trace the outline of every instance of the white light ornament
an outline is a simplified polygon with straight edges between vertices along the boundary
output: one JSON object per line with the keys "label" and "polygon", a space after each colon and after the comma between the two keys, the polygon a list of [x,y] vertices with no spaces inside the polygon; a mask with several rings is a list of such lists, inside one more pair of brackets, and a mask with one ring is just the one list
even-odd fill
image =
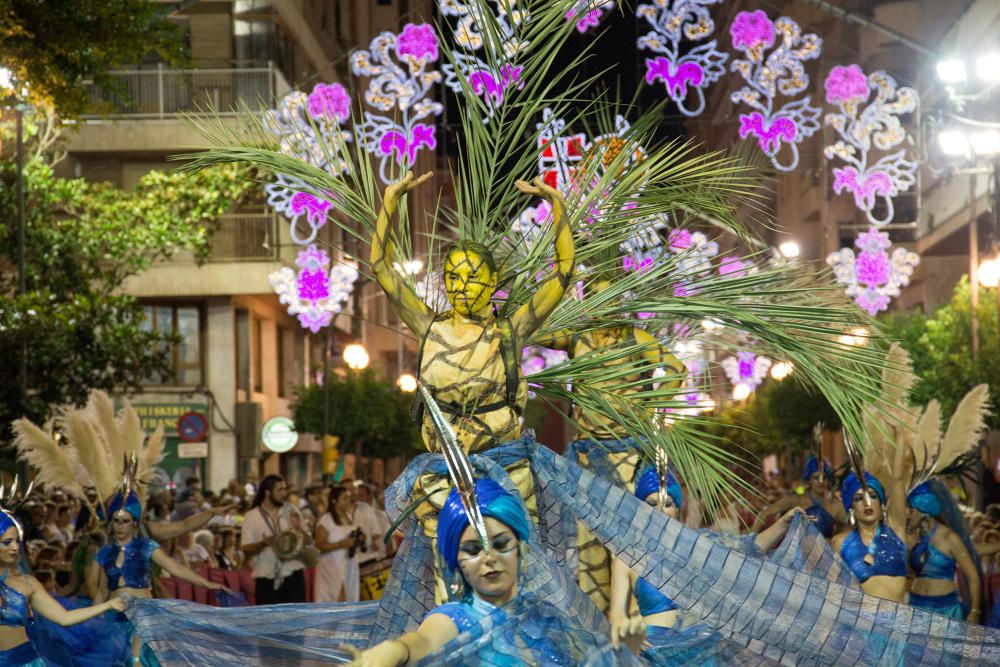
{"label": "white light ornament", "polygon": [[729,55],[718,50],[715,39],[686,50],[681,49],[682,41],[702,42],[712,36],[715,26],[709,12],[709,5],[719,3],[723,0],[658,0],[653,4],[638,5],[636,16],[647,21],[654,29],[636,40],[638,48],[648,50],[661,55],[646,59],[645,81],[651,85],[659,81],[663,83],[667,93],[684,115],[691,117],[701,114],[705,108],[705,90],[723,76]]}
{"label": "white light ornament", "polygon": [[[282,98],[275,109],[265,112],[263,118],[264,126],[279,139],[279,149],[283,154],[297,158],[334,175],[345,173],[351,168],[346,158],[345,142],[351,141],[351,135],[341,127],[350,118],[350,98],[343,86],[337,83],[327,85],[320,83],[315,86],[310,94],[295,90]],[[278,174],[274,182],[264,185],[268,205],[290,221],[290,235],[295,243],[306,245],[314,240],[319,230],[325,225],[327,213],[334,199],[332,194],[324,199],[309,193],[298,179]],[[299,235],[298,224],[303,215],[310,232],[304,237]]]}
{"label": "white light ornament", "polygon": [[836,281],[846,286],[845,293],[871,316],[880,311],[886,311],[891,299],[899,296],[901,287],[909,284],[909,280],[920,261],[920,256],[899,246],[888,253],[891,246],[888,234],[873,227],[858,235],[855,243],[858,253],[847,247],[828,255],[826,262],[833,268]]}
{"label": "white light ornament", "polygon": [[[488,109],[487,121],[493,116],[497,108],[516,91],[525,87],[521,78],[522,68],[515,64],[514,59],[527,44],[517,34],[518,28],[530,18],[527,11],[518,7],[518,0],[473,0],[466,2],[455,0],[438,0],[438,7],[443,15],[457,18],[456,25],[452,33],[452,39],[459,48],[450,52],[452,61],[442,66],[445,77],[444,84],[461,96],[468,86],[475,95],[483,97]],[[491,21],[498,31],[500,53],[491,54],[490,61],[498,64],[494,69],[475,54],[490,48],[490,41],[484,36],[486,19],[481,10],[495,7]]]}
{"label": "white light ornament", "polygon": [[434,84],[442,81],[441,73],[429,67],[439,57],[437,37],[432,26],[425,24],[407,24],[399,35],[384,31],[372,40],[369,50],[356,51],[351,58],[351,69],[354,76],[369,78],[369,84],[364,96],[366,103],[382,114],[365,111],[363,124],[355,129],[361,145],[380,162],[379,176],[383,183],[388,184],[399,178],[415,161],[418,152],[425,149],[433,150],[437,147],[436,128],[432,117],[442,114],[443,105],[427,98]]}
{"label": "white light ornament", "polygon": [[291,267],[285,267],[269,275],[267,279],[278,295],[281,303],[287,306],[288,314],[297,317],[302,327],[308,329],[313,333],[318,333],[322,328],[330,325],[335,315],[341,313],[343,305],[350,296],[359,273],[353,266],[338,264],[330,269],[330,259],[326,252],[311,244],[307,249],[299,252],[295,264],[301,268],[298,274]]}
{"label": "white light ornament", "polygon": [[738,351],[736,355],[727,357],[719,363],[734,387],[746,386],[752,391],[764,381],[772,364],[772,360],[766,357],[760,356],[749,350]]}
{"label": "white light ornament", "polygon": [[[828,161],[838,157],[849,165],[833,169],[833,189],[837,195],[845,191],[853,195],[855,206],[866,214],[867,219],[877,227],[890,223],[894,215],[893,198],[912,187],[916,181],[917,163],[906,159],[905,148],[871,161],[870,151],[890,151],[908,139],[898,116],[915,111],[918,101],[916,90],[906,87],[898,88],[894,79],[883,71],[876,71],[866,76],[857,64],[833,68],[824,82],[826,101],[839,107],[839,113],[828,113],[823,122],[835,130],[839,138],[834,144],[825,147],[824,154]],[[883,218],[877,218],[873,212],[878,197],[884,198],[886,211]],[[873,90],[875,98],[868,102]]]}
{"label": "white light ornament", "polygon": [[[810,105],[810,95],[781,104],[777,102],[778,96],[793,97],[809,88],[809,80],[802,61],[819,58],[822,40],[814,34],[803,35],[799,24],[786,16],[772,22],[763,10],[751,12],[743,11],[736,15],[730,30],[734,47],[743,51],[744,58],[732,60],[731,70],[739,73],[748,84],[730,95],[733,104],[746,104],[755,110],[748,114],[740,114],[740,138],[756,137],[759,148],[767,155],[774,167],[780,171],[793,171],[799,162],[798,143],[814,134],[819,128],[820,109]],[[780,159],[783,146],[788,146],[786,159]]]}

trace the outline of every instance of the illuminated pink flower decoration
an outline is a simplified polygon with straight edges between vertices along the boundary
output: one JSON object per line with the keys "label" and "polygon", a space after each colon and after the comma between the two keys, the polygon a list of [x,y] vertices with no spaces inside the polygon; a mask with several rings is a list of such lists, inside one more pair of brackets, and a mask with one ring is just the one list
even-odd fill
{"label": "illuminated pink flower decoration", "polygon": [[848,66],[836,66],[831,70],[824,83],[826,94],[826,101],[830,103],[836,103],[844,101],[863,101],[868,98],[869,88],[866,75],[856,63]]}
{"label": "illuminated pink flower decoration", "polygon": [[279,297],[279,301],[287,306],[289,314],[297,317],[303,327],[315,333],[332,322],[332,317],[342,311],[342,305],[350,295],[358,275],[357,269],[341,263],[330,269],[330,257],[315,245],[311,245],[299,253],[295,263],[301,270],[297,275],[291,267],[285,267],[267,277]]}
{"label": "illuminated pink flower decoration", "polygon": [[305,192],[297,192],[291,199],[290,206],[292,213],[297,216],[305,213],[310,224],[313,228],[317,229],[325,225],[327,212],[331,205],[331,201],[320,199],[309,193]]}
{"label": "illuminated pink flower decoration", "polygon": [[746,269],[748,264],[734,257],[725,257],[720,261],[718,271],[721,276],[730,276],[738,278],[743,277],[747,275]]}
{"label": "illuminated pink flower decoration", "polygon": [[319,301],[325,299],[329,296],[329,282],[324,270],[307,271],[301,273],[298,280],[298,297],[304,301]]}
{"label": "illuminated pink flower decoration", "polygon": [[769,47],[774,44],[775,36],[774,24],[761,9],[753,12],[742,11],[736,16],[730,29],[734,47],[739,48],[753,49],[761,47]]}
{"label": "illuminated pink flower decoration", "polygon": [[347,121],[350,116],[350,98],[345,88],[339,83],[328,84],[318,83],[308,97],[308,107],[310,116],[317,119],[324,118],[335,119],[342,123]]}
{"label": "illuminated pink flower decoration", "polygon": [[684,229],[674,229],[669,232],[668,239],[668,243],[671,250],[676,253],[691,247],[693,243],[691,231]]}
{"label": "illuminated pink flower decoration", "polygon": [[855,242],[859,252],[856,256],[852,249],[844,248],[827,256],[827,262],[833,269],[837,281],[845,285],[847,296],[852,297],[858,305],[871,315],[887,310],[891,299],[900,295],[902,286],[906,286],[920,260],[918,255],[903,248],[896,248],[889,252],[891,245],[888,234],[873,227],[866,232],[859,234]]}
{"label": "illuminated pink flower decoration", "polygon": [[875,253],[871,252],[862,252],[857,256],[856,263],[856,269],[858,282],[865,285],[875,286],[884,284],[888,282],[890,275],[890,265],[888,255],[884,252]]}
{"label": "illuminated pink flower decoration", "polygon": [[417,24],[407,23],[398,39],[398,55],[403,56],[408,55],[418,59],[426,58],[430,61],[436,61],[438,57],[438,42],[433,27],[428,24]]}

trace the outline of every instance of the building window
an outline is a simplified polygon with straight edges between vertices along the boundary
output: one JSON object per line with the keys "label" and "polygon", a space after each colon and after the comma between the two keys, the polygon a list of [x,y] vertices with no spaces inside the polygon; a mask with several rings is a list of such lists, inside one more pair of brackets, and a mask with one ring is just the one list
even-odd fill
{"label": "building window", "polygon": [[145,314],[144,329],[169,333],[179,336],[179,341],[174,344],[162,343],[159,350],[168,352],[169,373],[145,378],[145,384],[158,385],[197,386],[203,384],[202,333],[202,314],[200,306],[187,304],[150,304],[142,306]]}

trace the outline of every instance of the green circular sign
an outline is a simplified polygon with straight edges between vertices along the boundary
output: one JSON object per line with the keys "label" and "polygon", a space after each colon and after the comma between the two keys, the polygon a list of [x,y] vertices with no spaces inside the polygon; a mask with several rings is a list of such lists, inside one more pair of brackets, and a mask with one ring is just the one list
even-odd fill
{"label": "green circular sign", "polygon": [[262,440],[265,447],[269,450],[277,453],[281,453],[289,451],[296,445],[299,435],[295,429],[293,421],[286,417],[279,416],[268,420],[264,425],[262,429]]}

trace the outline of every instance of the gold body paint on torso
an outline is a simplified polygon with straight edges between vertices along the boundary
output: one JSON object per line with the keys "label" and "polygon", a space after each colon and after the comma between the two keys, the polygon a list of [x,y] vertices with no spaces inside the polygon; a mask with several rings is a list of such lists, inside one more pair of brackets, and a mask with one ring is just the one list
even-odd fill
{"label": "gold body paint on torso", "polygon": [[[582,411],[574,404],[572,417],[581,430],[578,437],[604,440],[630,437],[629,433],[622,426],[600,414],[589,414]],[[613,328],[585,332],[575,337],[572,357],[578,358],[594,351],[621,345],[626,342],[634,343],[634,340],[628,342],[629,332],[620,328]],[[638,373],[602,382],[593,382],[594,386],[600,388],[638,380],[641,376]],[[645,390],[641,385],[625,389],[619,388],[615,390],[616,395],[627,396]],[[633,357],[607,361],[608,368],[623,364],[636,362]]]}
{"label": "gold body paint on torso", "polygon": [[[475,407],[504,402],[506,395],[506,373],[501,352],[501,333],[492,315],[482,322],[456,322],[449,314],[436,320],[431,324],[423,345],[419,377],[440,404],[457,404],[467,411],[466,415],[444,413],[456,432],[457,439],[466,452],[476,452],[519,438],[521,430],[518,414],[512,406],[505,405],[489,412],[475,413]],[[422,425],[423,442],[429,451],[440,451],[440,443],[429,416],[425,412]],[[523,411],[527,397],[527,387],[518,362],[519,385],[516,404]]]}

